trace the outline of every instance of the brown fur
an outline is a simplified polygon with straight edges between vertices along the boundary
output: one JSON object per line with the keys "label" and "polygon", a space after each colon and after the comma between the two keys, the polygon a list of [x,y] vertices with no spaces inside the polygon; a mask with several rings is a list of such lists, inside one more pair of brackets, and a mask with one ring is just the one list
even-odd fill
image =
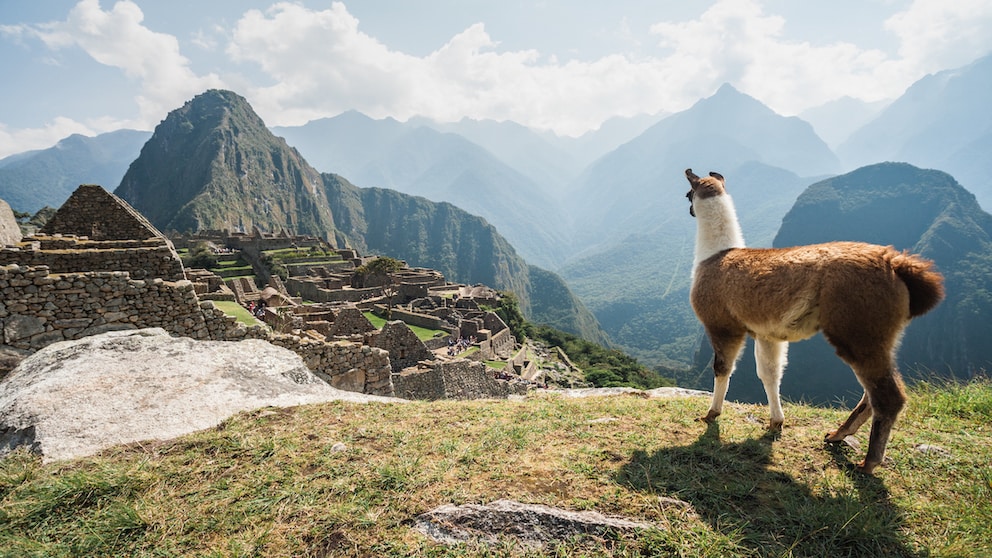
{"label": "brown fur", "polygon": [[[870,473],[882,460],[891,428],[906,399],[902,383],[895,365],[895,355],[903,330],[912,318],[933,309],[943,297],[942,277],[929,261],[893,248],[857,242],[833,242],[823,244],[777,249],[729,248],[696,263],[690,302],[714,346],[714,371],[718,380],[730,376],[747,334],[762,342],[762,347],[782,346],[782,356],[769,358],[778,363],[778,375],[771,384],[766,382],[766,393],[774,385],[776,403],[779,377],[785,364],[784,343],[803,340],[821,330],[842,360],[852,367],[866,393],[842,427],[827,435],[827,440],[835,443],[852,434],[874,414],[867,454],[859,469]],[[700,178],[687,171],[692,190],[687,195],[695,206],[706,199],[725,195],[722,176],[712,172],[710,177]],[[711,421],[721,412],[722,401],[714,403],[704,420]],[[759,358],[759,374],[764,382],[775,371],[763,370]],[[772,428],[779,426],[776,422],[773,409]]]}

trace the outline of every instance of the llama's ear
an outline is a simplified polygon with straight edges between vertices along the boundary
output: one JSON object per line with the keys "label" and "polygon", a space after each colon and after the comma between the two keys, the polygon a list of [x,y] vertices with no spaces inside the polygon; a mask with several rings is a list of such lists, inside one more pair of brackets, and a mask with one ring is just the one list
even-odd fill
{"label": "llama's ear", "polygon": [[699,178],[692,170],[691,168],[685,170],[686,177],[690,183],[694,186],[698,184]]}
{"label": "llama's ear", "polygon": [[721,183],[725,182],[725,181],[724,177],[720,174],[716,172],[711,171],[710,173],[709,171],[709,176],[718,179]]}

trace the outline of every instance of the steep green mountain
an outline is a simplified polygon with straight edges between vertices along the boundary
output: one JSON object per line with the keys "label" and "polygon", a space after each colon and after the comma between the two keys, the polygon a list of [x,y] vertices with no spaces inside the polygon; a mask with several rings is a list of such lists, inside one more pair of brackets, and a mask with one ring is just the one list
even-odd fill
{"label": "steep green mountain", "polygon": [[4,199],[16,210],[33,214],[45,206],[59,207],[80,184],[118,184],[128,166],[137,156],[142,145],[151,135],[147,132],[131,130],[120,130],[91,137],[76,134],[63,139],[51,148],[16,154],[0,160],[0,199]]}
{"label": "steep green mountain", "polygon": [[182,107],[171,112],[159,125],[128,170],[115,193],[127,201],[161,230],[193,231],[204,229],[250,230],[254,226],[266,231],[288,230],[330,238],[335,228],[323,191],[320,175],[280,138],[274,137],[244,98],[230,91],[210,90],[189,101]]}
{"label": "steep green mountain", "polygon": [[[773,245],[788,246],[839,240],[859,240],[909,250],[934,261],[944,275],[947,298],[934,311],[914,320],[906,330],[899,353],[899,367],[908,379],[955,376],[964,379],[992,368],[992,345],[988,341],[988,324],[992,319],[992,216],[981,210],[974,195],[963,188],[948,173],[920,169],[904,163],[887,163],[864,167],[850,173],[813,184],[803,192],[785,218]],[[862,392],[851,370],[834,355],[832,349],[820,335],[810,340],[790,345],[788,366],[782,386],[783,396],[827,404],[841,397],[851,404]],[[753,358],[749,352],[740,362],[729,396],[747,401],[764,401],[764,392],[754,374]],[[704,342],[696,369],[704,367],[712,353]],[[701,385],[710,385],[711,377],[703,373]]]}
{"label": "steep green mountain", "polygon": [[239,229],[286,230],[325,237],[338,246],[351,246],[364,253],[376,253],[406,260],[409,264],[437,269],[452,280],[471,284],[480,283],[515,292],[527,317],[534,322],[551,325],[602,344],[608,341],[591,314],[569,291],[560,277],[527,264],[490,223],[448,203],[438,203],[390,190],[357,187],[338,175],[318,173],[291,147],[270,132],[245,99],[232,92],[212,90],[198,96],[167,116],[141,151],[115,193],[125,199],[162,230]]}
{"label": "steep green mountain", "polygon": [[873,120],[858,130],[837,149],[838,154],[849,168],[885,161],[902,161],[924,168],[940,169],[953,175],[961,184],[974,193],[984,208],[992,209],[992,159],[989,155],[992,144],[992,113],[989,109],[988,92],[992,87],[992,55],[987,55],[963,67],[926,76],[915,83],[902,95]]}

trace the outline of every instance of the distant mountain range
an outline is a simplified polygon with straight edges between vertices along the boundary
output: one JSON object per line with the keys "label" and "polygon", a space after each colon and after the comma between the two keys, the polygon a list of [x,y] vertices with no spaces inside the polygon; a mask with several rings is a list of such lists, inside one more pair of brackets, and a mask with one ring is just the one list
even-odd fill
{"label": "distant mountain range", "polygon": [[[986,208],[991,202],[992,109],[984,97],[992,84],[992,56],[963,67],[925,77],[888,105],[842,100],[803,113],[808,120],[781,116],[727,84],[682,113],[616,120],[581,138],[563,138],[530,130],[511,122],[470,121],[443,124],[423,119],[375,120],[353,111],[300,126],[272,129],[286,141],[263,134],[260,119],[201,133],[192,114],[176,125],[167,144],[148,139],[148,156],[133,165],[120,190],[153,213],[171,214],[174,227],[195,228],[211,222],[231,227],[296,228],[439,269],[464,282],[468,268],[498,287],[544,289],[544,296],[527,295],[534,311],[556,290],[580,309],[563,321],[602,339],[597,322],[616,346],[689,385],[709,386],[698,362],[705,349],[701,330],[687,302],[695,225],[686,208],[684,168],[725,174],[750,246],[860,233],[869,241],[884,227],[898,247],[971,254],[965,260],[933,257],[971,298],[966,305],[988,319],[981,301],[990,288],[982,271],[982,210],[946,192],[972,192]],[[11,199],[28,199],[17,183],[3,180],[14,166],[57,205],[73,189],[46,191],[44,151],[15,155],[0,162],[0,196],[18,210],[34,210]],[[972,341],[937,346],[931,339],[932,350],[918,357],[942,373],[992,365]],[[943,228],[934,224],[953,221],[947,212],[936,218],[913,190],[931,182],[940,194],[924,203],[954,207],[976,226]],[[836,226],[838,206],[810,202],[827,190],[844,202],[864,205],[843,227]],[[880,197],[839,194],[848,180],[862,181]],[[797,346],[790,359],[792,370],[807,368],[818,360]],[[951,299],[927,320],[952,320],[962,307]],[[243,208],[231,202],[249,192],[255,197]],[[495,260],[485,272],[479,259],[488,257],[491,244]],[[974,279],[959,277],[961,267],[971,266]],[[451,249],[430,245],[440,235]],[[885,161],[908,162],[913,167],[881,165]],[[106,141],[101,137],[76,139],[82,143]],[[148,137],[133,139],[136,151]],[[470,229],[470,240],[454,238]],[[79,177],[78,182],[102,182],[98,179]],[[156,183],[155,193],[141,189]],[[126,163],[116,168],[123,178]]]}
{"label": "distant mountain range", "polygon": [[982,58],[964,67],[927,76],[912,85],[902,96],[887,107],[874,119],[853,134],[836,149],[847,168],[854,168],[875,162],[890,161],[907,162],[920,167],[938,169],[949,173],[976,195],[981,205],[987,210],[992,210],[992,108],[988,99],[992,84],[992,55]]}
{"label": "distant mountain range", "polygon": [[45,206],[58,208],[80,184],[88,183],[117,185],[128,166],[137,156],[143,144],[152,135],[148,131],[120,130],[93,137],[88,137],[76,134],[62,140],[51,148],[17,154],[0,160],[0,199],[6,200],[13,209],[33,214]]}

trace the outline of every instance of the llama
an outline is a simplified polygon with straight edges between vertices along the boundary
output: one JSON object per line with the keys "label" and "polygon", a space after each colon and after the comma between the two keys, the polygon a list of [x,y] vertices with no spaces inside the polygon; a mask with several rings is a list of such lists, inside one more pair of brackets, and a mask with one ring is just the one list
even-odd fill
{"label": "llama", "polygon": [[865,393],[846,421],[824,439],[837,443],[856,432],[871,416],[872,422],[867,453],[857,469],[870,474],[882,461],[893,425],[906,400],[902,380],[895,366],[895,355],[902,333],[911,319],[933,309],[943,298],[943,277],[928,260],[888,247],[856,242],[837,242],[778,249],[746,248],[731,197],[726,193],[724,177],[714,171],[701,178],[688,169],[690,214],[698,220],[690,302],[713,347],[714,390],[710,410],[700,420],[710,423],[720,416],[731,376],[748,334],[755,339],[755,360],[770,408],[770,430],[780,430],[784,421],[778,388],[786,362],[788,343],[809,338],[820,330],[844,362],[852,367]]}

